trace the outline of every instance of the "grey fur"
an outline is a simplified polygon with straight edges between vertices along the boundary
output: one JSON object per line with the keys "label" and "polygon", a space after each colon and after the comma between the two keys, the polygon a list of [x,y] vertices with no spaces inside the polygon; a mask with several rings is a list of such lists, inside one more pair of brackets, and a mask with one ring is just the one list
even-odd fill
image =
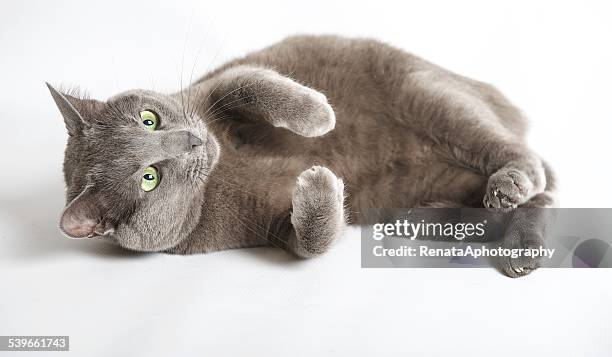
{"label": "grey fur", "polygon": [[[69,136],[64,165],[68,203],[60,223],[62,231],[72,237],[104,236],[129,249],[189,254],[260,245],[277,245],[305,258],[325,252],[348,221],[357,224],[361,208],[381,207],[456,206],[482,207],[510,211],[518,206],[545,207],[557,205],[551,170],[524,143],[526,123],[521,113],[493,86],[465,78],[391,46],[372,40],[322,36],[296,36],[226,64],[177,94],[169,95],[140,90],[126,92],[101,102],[69,96],[50,89],[66,121]],[[155,164],[162,176],[160,185],[151,192],[143,192],[138,185],[143,168]],[[136,118],[140,110],[152,109],[162,117],[158,131],[148,133]],[[500,265],[509,276],[521,276],[536,268],[538,262],[506,261]],[[539,232],[515,233],[507,234],[505,245],[527,246]]]}

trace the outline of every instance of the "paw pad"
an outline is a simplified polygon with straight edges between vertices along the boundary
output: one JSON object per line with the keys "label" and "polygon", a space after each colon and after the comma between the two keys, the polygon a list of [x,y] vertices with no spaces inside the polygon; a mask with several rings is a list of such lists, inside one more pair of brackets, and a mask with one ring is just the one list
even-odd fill
{"label": "paw pad", "polygon": [[488,181],[487,188],[483,201],[484,206],[489,209],[505,212],[511,211],[527,201],[532,190],[533,184],[526,174],[517,170],[500,170],[491,176]]}

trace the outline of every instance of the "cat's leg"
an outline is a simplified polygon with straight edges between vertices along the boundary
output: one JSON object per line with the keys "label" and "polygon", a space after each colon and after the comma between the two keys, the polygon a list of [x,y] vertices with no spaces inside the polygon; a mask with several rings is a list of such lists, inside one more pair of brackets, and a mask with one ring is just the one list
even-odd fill
{"label": "cat's leg", "polygon": [[288,249],[300,257],[307,258],[324,253],[341,233],[346,224],[344,212],[344,188],[343,181],[335,176],[329,169],[319,166],[315,166],[303,172],[298,176],[292,199],[292,207],[291,222],[294,228],[289,238]]}
{"label": "cat's leg", "polygon": [[[401,118],[409,123],[412,129],[422,133],[434,142],[434,147],[441,151],[442,155],[462,166],[468,167],[488,177],[488,182],[483,201],[485,207],[503,211],[509,211],[527,202],[533,197],[545,191],[546,177],[541,159],[527,147],[523,139],[517,136],[515,131],[508,127],[513,123],[506,118],[503,122],[490,103],[484,100],[485,96],[477,95],[476,89],[450,75],[445,75],[432,71],[424,71],[409,75],[401,87]],[[516,123],[522,122],[521,118],[517,118]]]}
{"label": "cat's leg", "polygon": [[334,112],[328,102],[326,96],[318,91],[303,85],[270,69],[248,66],[236,66],[225,70],[211,78],[206,79],[197,85],[205,99],[201,106],[200,115],[207,116],[228,112],[237,112],[243,114],[243,118],[250,120],[260,120],[276,127],[284,128],[304,137],[315,137],[323,135],[332,130],[335,126],[336,120]]}
{"label": "cat's leg", "polygon": [[[547,183],[545,191],[534,196],[528,201],[512,213],[506,228],[505,235],[502,242],[502,247],[510,249],[538,249],[545,246],[545,238],[549,227],[556,217],[556,210],[548,208],[556,207],[558,203],[555,191],[555,179],[552,172],[546,164],[544,164],[547,179]],[[529,274],[540,266],[542,257],[524,256],[514,258],[510,257],[500,258],[497,262],[498,267],[506,274],[511,277],[520,277]]]}
{"label": "cat's leg", "polygon": [[[519,111],[506,101],[486,99],[500,96],[499,92],[487,86],[474,86],[451,75],[437,72],[422,72],[410,75],[402,87],[405,100],[402,109],[402,118],[410,123],[412,128],[429,137],[445,157],[459,165],[468,167],[488,177],[483,203],[485,207],[506,212],[511,211],[502,243],[503,248],[538,248],[543,245],[547,229],[555,212],[545,208],[558,206],[553,173],[541,159],[527,147],[523,138],[519,136],[525,123]],[[503,272],[512,277],[524,276],[540,266],[540,257],[501,258],[497,265]]]}

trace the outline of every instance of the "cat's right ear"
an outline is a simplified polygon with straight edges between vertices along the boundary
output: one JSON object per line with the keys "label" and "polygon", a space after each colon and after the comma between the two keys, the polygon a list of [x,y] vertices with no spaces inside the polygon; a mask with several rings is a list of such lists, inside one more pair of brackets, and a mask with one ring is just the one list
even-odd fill
{"label": "cat's right ear", "polygon": [[67,206],[61,216],[59,226],[62,233],[71,238],[91,238],[97,236],[103,236],[113,232],[114,228],[105,218],[106,208],[105,200],[96,191],[92,186],[89,186],[71,202]]}
{"label": "cat's right ear", "polygon": [[90,99],[83,99],[68,95],[60,92],[48,83],[46,84],[54,100],[64,119],[65,124],[68,131],[69,135],[76,135],[82,132],[83,129],[88,126],[88,122],[96,113],[96,111],[100,110],[102,103],[98,101]]}

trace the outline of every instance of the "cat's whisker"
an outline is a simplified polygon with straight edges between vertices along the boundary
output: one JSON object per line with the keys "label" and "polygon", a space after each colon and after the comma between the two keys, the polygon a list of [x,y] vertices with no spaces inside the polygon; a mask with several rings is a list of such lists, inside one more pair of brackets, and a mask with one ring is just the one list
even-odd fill
{"label": "cat's whisker", "polygon": [[156,91],[156,86],[154,80],[154,75],[152,71],[151,70],[150,77],[150,87],[152,91]]}
{"label": "cat's whisker", "polygon": [[[209,107],[207,111],[203,114],[204,120],[206,120],[206,116],[213,108],[217,103],[229,95],[236,91],[250,87],[257,83],[250,83],[252,84],[245,85],[237,88],[217,100],[214,104]],[[234,100],[221,106],[221,107],[216,109],[208,116],[213,117],[219,113],[219,109],[223,110],[224,106],[237,102],[241,101],[248,98],[248,95]],[[264,70],[257,70],[259,71],[254,71],[249,75],[249,79],[256,74]],[[291,76],[295,73],[295,69],[287,74],[287,76]],[[233,108],[225,109],[226,110],[236,109],[239,105]],[[208,95],[212,94],[212,92]],[[218,87],[219,83],[217,86]],[[244,103],[247,104],[249,103]]]}
{"label": "cat's whisker", "polygon": [[[230,115],[222,113],[220,113],[215,119],[208,122],[205,122],[206,125],[209,125],[217,121],[224,120],[231,120],[232,118]],[[227,134],[227,130],[225,133]]]}
{"label": "cat's whisker", "polygon": [[244,103],[242,103],[229,107],[225,107],[226,105],[230,105],[234,103],[241,102],[246,99],[248,98],[247,97],[243,98],[239,98],[220,107],[215,110],[215,112],[209,114],[209,117],[214,118],[216,118],[208,122],[205,123],[209,124],[218,120],[220,119],[215,117],[218,115],[224,112],[227,112],[249,104],[248,102]]}
{"label": "cat's whisker", "polygon": [[[184,117],[187,117],[185,110],[184,88],[183,85],[184,63],[187,44],[188,40],[191,29],[191,25],[193,20],[193,18],[192,18],[189,23],[183,46],[180,71],[180,88],[181,104],[181,108]],[[191,98],[187,98],[188,101]]]}
{"label": "cat's whisker", "polygon": [[[212,176],[210,175],[211,171],[205,172],[207,171],[203,171],[203,173],[206,173],[207,178],[209,178],[217,181],[231,186],[235,189],[252,197],[258,199],[263,199],[261,196],[256,193],[255,192],[244,189],[243,185],[241,185],[238,183],[227,180],[221,179],[220,177],[216,176]],[[225,166],[223,167],[227,168],[229,167]],[[219,163],[216,164],[219,165]]]}
{"label": "cat's whisker", "polygon": [[[286,240],[285,240],[274,233],[270,231],[270,227],[265,228],[258,223],[250,220],[243,216],[238,217],[231,212],[229,213],[233,215],[234,220],[242,225],[258,237],[266,241],[272,245],[279,248],[284,249],[284,244],[286,244]],[[204,177],[196,177],[200,182],[204,182],[208,179],[218,180],[222,182],[231,186],[236,184],[235,188],[244,193],[251,195],[256,197],[254,198],[260,198],[251,192],[247,192],[238,187],[237,188],[237,184],[231,183],[216,177],[211,176],[207,173]],[[271,240],[267,238],[269,237],[273,238],[282,244],[280,245],[276,244]],[[266,232],[263,236],[259,231],[264,231]]]}
{"label": "cat's whisker", "polygon": [[[244,227],[250,231],[258,238],[262,239],[267,242],[271,244],[273,246],[282,249],[284,249],[283,244],[286,244],[283,240],[278,237],[273,235],[272,237],[279,240],[282,244],[280,245],[271,240],[266,236],[265,236],[260,233],[256,229],[251,226],[250,226],[243,221],[244,217],[243,215],[241,220],[239,216],[238,218],[233,212],[229,211],[228,211],[234,220],[235,222],[240,223]],[[258,227],[259,228],[263,228],[256,223],[255,223]]]}
{"label": "cat's whisker", "polygon": [[[227,36],[226,34],[221,43],[221,44],[213,57],[208,63],[206,68],[205,73],[209,72],[213,63],[215,63],[215,62],[227,40]],[[195,114],[199,107],[195,102],[191,112],[192,115]],[[201,86],[198,86],[194,98],[198,98]],[[212,93],[211,91],[203,103],[207,103],[206,102]]]}
{"label": "cat's whisker", "polygon": [[[198,104],[197,105],[194,109],[194,112],[196,112],[204,108],[204,107],[214,92],[218,89],[221,84],[221,81],[218,81],[216,85],[214,87],[208,94],[205,99]],[[201,87],[198,87],[198,91],[199,89]]]}
{"label": "cat's whisker", "polygon": [[[194,110],[194,112],[196,112],[204,108],[204,107],[208,102],[208,101],[216,90],[218,89],[223,82],[224,81],[217,81],[216,85],[213,88],[208,94],[204,100],[199,104],[197,106]],[[227,93],[216,101],[202,114],[202,118],[205,118],[207,113],[212,110],[215,106],[217,104],[227,96],[238,90],[242,89],[244,88],[236,88],[236,89],[228,93]],[[248,76],[253,76],[255,72]]]}
{"label": "cat's whisker", "polygon": [[[240,90],[251,86],[255,84],[254,82],[250,84],[248,80],[246,85],[240,86],[226,93],[215,101],[203,114],[203,117],[205,117],[207,113],[214,109],[216,105],[228,96]],[[220,86],[223,81],[218,81],[218,82],[213,90],[209,94],[209,95],[204,102],[201,103],[205,105],[211,94]],[[249,80],[250,78],[251,80],[255,73],[259,72],[257,71],[253,71],[253,73],[249,74]]]}
{"label": "cat's whisker", "polygon": [[[250,75],[246,78],[250,79],[246,81],[248,84],[240,86],[226,93],[218,99],[204,112],[203,117],[205,117],[207,113],[211,111],[215,106],[216,105],[228,96],[236,92],[237,91],[250,87],[258,83],[256,82],[252,82],[249,80],[256,74],[264,70],[262,69],[258,70],[256,70],[249,74]],[[220,80],[217,86],[222,82]]]}
{"label": "cat's whisker", "polygon": [[257,222],[249,220],[249,219],[243,216],[242,216],[244,220],[246,220],[260,229],[265,230],[266,234],[265,232],[264,239],[265,239],[272,243],[272,241],[268,240],[267,237],[270,237],[281,243],[281,246],[280,246],[273,244],[274,245],[279,248],[283,249],[283,245],[287,244],[287,239],[284,239],[280,237],[271,231],[270,230],[270,225],[271,221],[269,221],[267,228],[265,228]]}
{"label": "cat's whisker", "polygon": [[[190,107],[191,105],[191,92],[193,77],[194,72],[200,55],[206,41],[211,30],[212,25],[211,27],[210,25],[204,37],[201,41],[197,51],[195,59],[194,59],[190,75],[187,90],[188,90],[187,113],[190,113],[190,117],[191,115]],[[197,91],[195,97],[196,99],[197,97]]]}

